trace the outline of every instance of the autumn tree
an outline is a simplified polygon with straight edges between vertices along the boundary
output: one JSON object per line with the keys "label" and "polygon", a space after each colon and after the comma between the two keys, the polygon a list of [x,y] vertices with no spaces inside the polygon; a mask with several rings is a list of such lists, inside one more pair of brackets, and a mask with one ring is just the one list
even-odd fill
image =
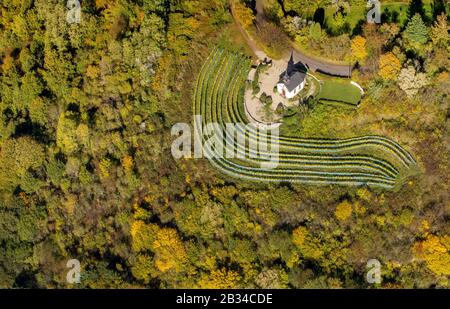
{"label": "autumn tree", "polygon": [[426,72],[432,74],[436,73],[440,71],[448,66],[448,53],[446,49],[447,48],[440,47],[436,47],[431,54],[426,60],[425,62]]}
{"label": "autumn tree", "polygon": [[[350,40],[347,24],[350,20],[345,2],[363,7],[365,0],[333,1],[334,9],[328,0],[264,0],[265,13],[276,22],[260,25],[258,35],[267,52],[284,51],[291,45],[280,25],[300,44],[326,58],[343,61],[352,51],[354,58],[365,59],[359,76],[364,85],[373,77],[381,54],[391,51],[402,64],[409,58],[416,66],[401,88],[414,94],[423,74],[418,71],[421,63],[434,82],[424,93],[426,100],[405,100],[401,90],[375,82],[380,94],[377,104],[363,104],[361,113],[348,113],[321,105],[304,117],[299,128],[297,116],[292,119],[293,133],[313,137],[326,132],[344,136],[359,134],[357,124],[366,123],[362,130],[384,135],[395,126],[396,139],[408,142],[421,168],[420,179],[410,174],[394,192],[389,190],[355,189],[338,186],[301,186],[285,183],[255,184],[218,174],[206,160],[173,160],[170,154],[170,128],[173,123],[189,121],[192,115],[192,90],[197,83],[203,63],[217,43],[235,51],[247,52],[224,25],[231,20],[229,1],[155,0],[150,1],[108,0],[82,1],[82,24],[66,23],[66,0],[13,0],[0,2],[0,288],[67,288],[67,259],[78,258],[82,264],[82,279],[79,288],[287,288],[291,287],[330,288],[364,287],[364,262],[379,255],[383,260],[384,287],[448,287],[448,238],[445,212],[448,177],[446,166],[446,105],[448,98],[448,37],[445,14],[436,20],[430,32],[430,45],[415,43],[404,34],[401,41],[398,24],[364,25],[361,39]],[[330,36],[316,24],[310,29],[308,20],[322,7],[327,11],[327,31],[342,35]],[[241,23],[253,29],[252,0],[242,0],[236,5],[242,9]],[[244,95],[236,87],[236,112]],[[411,239],[418,238],[417,232],[428,233],[414,243],[411,262]],[[443,13],[433,6],[433,18]],[[323,25],[320,10],[314,20]],[[237,71],[228,78],[240,77]],[[432,155],[420,155],[432,149]],[[401,121],[391,122],[400,115]]]}
{"label": "autumn tree", "polygon": [[323,257],[323,252],[321,248],[320,240],[315,237],[311,236],[306,227],[301,226],[293,230],[292,236],[292,242],[297,246],[301,253],[304,258],[308,259],[317,260]]}
{"label": "autumn tree", "polygon": [[182,240],[180,239],[176,230],[171,228],[160,228],[156,234],[155,239],[151,245],[151,249],[155,254],[155,265],[158,270],[162,272],[166,272],[172,270],[179,272],[183,269],[187,260],[187,255]]}
{"label": "autumn tree", "polygon": [[288,284],[288,276],[284,270],[275,268],[271,268],[269,269],[265,269],[259,273],[255,279],[255,282],[258,287],[264,289],[278,289],[287,288]]}
{"label": "autumn tree", "polygon": [[400,61],[393,53],[389,52],[380,56],[379,63],[379,75],[385,80],[395,80],[401,68],[401,64]]}
{"label": "autumn tree", "polygon": [[206,289],[223,289],[238,288],[238,285],[240,278],[239,274],[237,272],[223,268],[214,270],[209,274],[203,273],[198,282],[198,287]]}
{"label": "autumn tree", "polygon": [[134,220],[131,226],[130,234],[132,239],[132,243],[131,243],[133,251],[140,252],[152,249],[152,244],[154,240],[154,236],[158,229],[157,225],[151,224],[147,224],[141,220]]}
{"label": "autumn tree", "polygon": [[255,16],[253,14],[252,10],[239,1],[234,1],[234,11],[236,15],[237,20],[238,19],[245,29],[249,29],[253,24],[255,20]]}
{"label": "autumn tree", "polygon": [[71,112],[62,112],[59,118],[56,137],[57,141],[57,145],[59,146],[63,153],[65,153],[69,155],[77,151],[79,147],[77,131],[77,125],[76,116]]}
{"label": "autumn tree", "polygon": [[380,32],[384,34],[385,38],[385,43],[393,42],[391,41],[396,38],[400,31],[400,27],[395,23],[384,23],[386,24],[382,24],[380,28]]}
{"label": "autumn tree", "polygon": [[426,86],[429,82],[427,77],[425,73],[417,72],[413,66],[409,66],[402,69],[398,77],[398,84],[401,89],[407,94],[407,96],[411,98],[415,96],[422,87]]}
{"label": "autumn tree", "polygon": [[351,42],[351,46],[352,54],[357,61],[363,62],[366,58],[368,54],[367,52],[366,45],[366,39],[363,37],[358,35],[354,38],[353,38]]}
{"label": "autumn tree", "polygon": [[2,144],[0,151],[0,191],[7,190],[13,190],[17,186],[26,184],[26,181],[32,181],[33,177],[29,170],[36,170],[42,166],[45,158],[44,147],[30,137],[21,137],[16,139],[9,139]]}
{"label": "autumn tree", "polygon": [[425,261],[428,268],[434,273],[439,276],[450,276],[450,236],[446,235],[442,236],[428,235],[425,240],[419,242],[414,245],[412,250],[415,256]]}
{"label": "autumn tree", "polygon": [[131,270],[132,274],[136,279],[141,280],[146,283],[148,283],[150,279],[154,276],[156,276],[156,273],[154,263],[152,257],[146,254],[138,254],[135,260],[132,264]]}
{"label": "autumn tree", "polygon": [[352,204],[348,201],[346,200],[338,204],[335,210],[335,214],[336,218],[340,221],[345,221],[350,218],[350,217],[352,213]]}
{"label": "autumn tree", "polygon": [[450,28],[449,28],[447,20],[447,15],[443,13],[437,17],[437,19],[435,23],[431,29],[431,39],[434,45],[437,46],[449,49],[449,36],[448,32]]}

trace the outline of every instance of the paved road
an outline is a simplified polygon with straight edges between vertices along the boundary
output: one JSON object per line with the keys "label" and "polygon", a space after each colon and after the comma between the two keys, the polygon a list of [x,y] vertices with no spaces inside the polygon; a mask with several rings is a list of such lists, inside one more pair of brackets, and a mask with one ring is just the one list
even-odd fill
{"label": "paved road", "polygon": [[347,77],[351,77],[351,65],[343,65],[328,63],[327,62],[318,60],[307,55],[298,50],[294,50],[294,61],[300,61],[304,64],[307,65],[310,70],[314,71],[318,71],[327,74],[336,76]]}
{"label": "paved road", "polygon": [[[308,66],[309,69],[313,71],[318,71],[326,74],[345,77],[351,77],[351,65],[344,65],[336,64],[320,59],[306,55],[305,53],[299,50],[292,44],[294,50],[294,59],[296,62],[299,61]],[[265,13],[263,9],[263,0],[256,0],[256,8],[257,14],[256,19],[257,23],[261,24],[268,21],[267,20]],[[249,46],[253,49],[256,45],[251,44],[255,46]],[[255,50],[254,53],[258,54]]]}

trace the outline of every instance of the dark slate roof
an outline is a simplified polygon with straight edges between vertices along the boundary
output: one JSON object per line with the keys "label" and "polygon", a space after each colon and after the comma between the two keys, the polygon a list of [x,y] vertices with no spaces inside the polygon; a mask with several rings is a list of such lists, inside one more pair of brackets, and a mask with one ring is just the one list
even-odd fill
{"label": "dark slate roof", "polygon": [[281,82],[283,83],[290,92],[292,91],[298,86],[305,80],[306,74],[302,72],[296,71],[295,70],[290,76],[282,78]]}

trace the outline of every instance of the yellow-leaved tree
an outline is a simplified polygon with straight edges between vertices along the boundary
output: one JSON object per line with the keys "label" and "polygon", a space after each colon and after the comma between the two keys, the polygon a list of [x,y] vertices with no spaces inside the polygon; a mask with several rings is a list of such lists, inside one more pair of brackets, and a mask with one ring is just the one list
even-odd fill
{"label": "yellow-leaved tree", "polygon": [[124,168],[125,172],[130,172],[132,169],[134,164],[133,159],[134,158],[129,155],[127,155],[123,157],[121,161],[122,167]]}
{"label": "yellow-leaved tree", "polygon": [[413,252],[416,257],[424,260],[428,268],[434,273],[439,276],[450,276],[450,236],[446,235],[444,236],[428,235],[425,240],[417,243],[413,246]]}
{"label": "yellow-leaved tree", "polygon": [[[158,271],[164,273],[170,271],[180,272],[185,268],[187,261],[187,255],[185,247],[176,230],[172,228],[160,228],[157,224],[146,223],[142,220],[134,220],[131,226],[130,234],[132,239],[132,249],[136,256],[132,269],[133,274],[136,278],[147,282],[151,276],[155,275]],[[154,254],[152,258],[150,251]]]}
{"label": "yellow-leaved tree", "polygon": [[2,63],[1,67],[5,73],[6,72],[9,71],[14,65],[14,58],[8,55],[3,58],[3,65]]}
{"label": "yellow-leaved tree", "polygon": [[318,238],[310,236],[306,227],[300,226],[293,231],[292,238],[293,243],[298,247],[302,255],[307,259],[311,259],[316,260],[320,259],[323,255],[323,251],[320,244],[320,240]]}
{"label": "yellow-leaved tree", "polygon": [[77,124],[73,117],[71,112],[64,112],[60,114],[58,122],[56,133],[56,141],[57,145],[61,150],[64,153],[69,155],[77,151],[79,146],[78,142],[77,129]]}
{"label": "yellow-leaved tree", "polygon": [[368,54],[366,48],[366,39],[363,37],[359,35],[352,39],[351,44],[351,48],[352,54],[355,59],[360,62],[363,62],[366,58]]}
{"label": "yellow-leaved tree", "polygon": [[234,11],[236,15],[236,17],[240,22],[245,29],[247,29],[251,27],[255,19],[255,17],[251,9],[247,7],[239,1],[235,1],[234,4]]}
{"label": "yellow-leaved tree", "polygon": [[178,234],[176,230],[172,228],[162,228],[157,231],[155,239],[152,244],[152,250],[155,254],[155,265],[158,270],[162,272],[166,272],[170,270],[174,270],[177,272],[181,271],[184,267],[187,261],[187,254],[183,243]]}
{"label": "yellow-leaved tree", "polygon": [[147,224],[141,220],[134,220],[131,226],[131,230],[130,232],[132,240],[132,250],[135,252],[140,252],[148,250],[151,250],[155,235],[158,229],[158,226],[151,224]]}
{"label": "yellow-leaved tree", "polygon": [[218,270],[214,270],[209,274],[202,274],[198,282],[198,287],[208,289],[224,289],[237,288],[237,285],[240,278],[236,272],[222,268]]}
{"label": "yellow-leaved tree", "polygon": [[401,69],[401,62],[393,53],[389,52],[388,53],[381,55],[379,61],[379,75],[385,80],[396,80]]}
{"label": "yellow-leaved tree", "polygon": [[349,201],[345,200],[344,201],[338,204],[335,210],[335,214],[336,218],[340,221],[346,221],[351,216],[352,212],[352,205]]}

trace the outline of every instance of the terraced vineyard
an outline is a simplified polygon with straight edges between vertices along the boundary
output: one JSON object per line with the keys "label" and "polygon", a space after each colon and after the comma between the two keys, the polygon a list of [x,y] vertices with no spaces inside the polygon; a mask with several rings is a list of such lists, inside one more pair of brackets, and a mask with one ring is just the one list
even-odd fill
{"label": "terraced vineyard", "polygon": [[[230,142],[239,158],[227,158],[221,154],[213,153],[216,148],[204,148],[205,154],[213,165],[221,171],[231,176],[253,181],[276,182],[292,182],[313,184],[365,185],[390,189],[394,187],[401,177],[416,165],[413,157],[397,143],[387,138],[378,136],[365,136],[346,139],[312,139],[279,136],[279,144],[278,165],[274,169],[260,164],[265,161],[261,156],[270,156],[271,152],[258,149],[256,154],[254,149],[249,147],[248,143],[266,142],[270,144],[271,138],[270,133],[260,133],[255,127],[245,130],[239,127],[236,129],[246,136],[247,142],[232,142],[232,137],[227,135],[218,143],[223,145]],[[248,123],[244,110],[244,97],[245,81],[250,68],[251,61],[246,57],[218,48],[212,52],[204,64],[197,80],[196,88],[194,96],[194,115],[202,115],[202,122],[195,125],[196,132],[201,136],[205,125],[209,123],[217,123],[224,129],[227,123]]]}

